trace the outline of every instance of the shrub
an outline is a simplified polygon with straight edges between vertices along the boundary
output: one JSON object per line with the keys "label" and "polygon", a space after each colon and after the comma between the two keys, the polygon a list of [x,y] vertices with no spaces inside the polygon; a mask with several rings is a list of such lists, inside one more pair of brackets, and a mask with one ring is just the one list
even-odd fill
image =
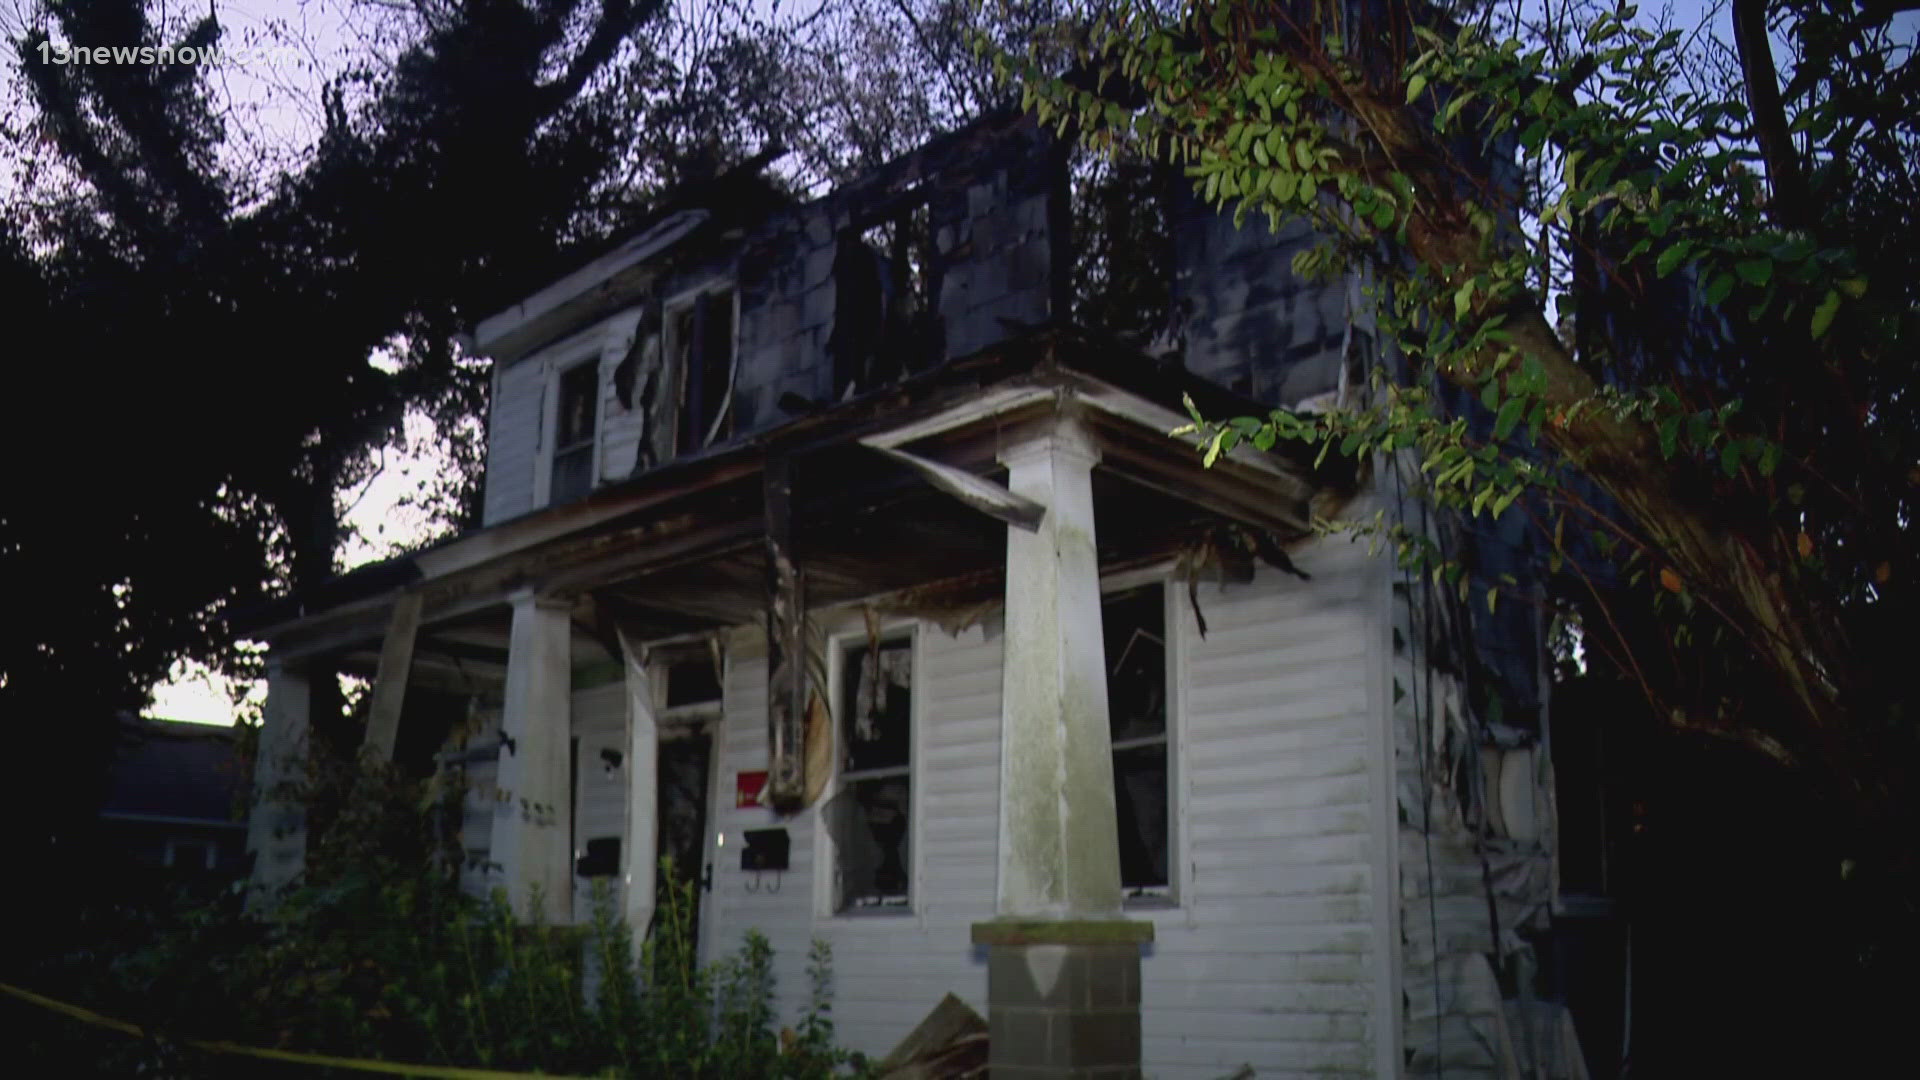
{"label": "shrub", "polygon": [[[566,927],[517,922],[502,893],[482,902],[460,892],[458,847],[439,828],[457,795],[374,768],[315,784],[343,796],[310,846],[307,875],[262,918],[244,914],[240,888],[209,902],[108,908],[91,920],[87,945],[67,950],[64,963],[35,976],[52,991],[165,1035],[143,1046],[117,1036],[52,1037],[36,1053],[65,1055],[46,1063],[69,1075],[85,1073],[71,1055],[91,1055],[100,1074],[170,1076],[279,1075],[261,1062],[182,1052],[181,1040],[204,1039],[398,1062],[611,1077],[816,1080],[865,1070],[863,1061],[834,1047],[830,1016],[831,954],[822,941],[809,954],[810,996],[796,1029],[782,1031],[776,1015],[772,948],[764,936],[752,931],[735,955],[701,967],[694,939],[695,893],[663,859],[658,915],[639,949],[609,890],[596,888],[589,925]],[[294,1066],[287,1075],[321,1075],[319,1070]]]}

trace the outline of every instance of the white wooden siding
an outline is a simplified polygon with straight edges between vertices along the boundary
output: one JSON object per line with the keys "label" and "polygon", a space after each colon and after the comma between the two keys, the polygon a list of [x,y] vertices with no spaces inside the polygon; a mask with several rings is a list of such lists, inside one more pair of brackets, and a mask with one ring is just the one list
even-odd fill
{"label": "white wooden siding", "polygon": [[[573,859],[586,854],[586,841],[601,837],[619,837],[626,843],[627,801],[631,784],[624,759],[627,749],[625,683],[618,680],[592,688],[574,691],[571,698],[571,732],[577,741],[575,797],[573,827]],[[573,911],[577,924],[592,921],[591,884],[576,875]],[[620,768],[609,770],[600,752],[613,749],[623,756]],[[616,912],[623,910],[619,875],[607,880],[613,888],[612,901]],[[651,792],[651,782],[644,790]]]}
{"label": "white wooden siding", "polygon": [[625,479],[633,470],[644,425],[643,415],[620,404],[612,377],[630,345],[641,315],[637,306],[600,321],[495,373],[489,428],[483,523],[488,526],[544,506],[547,488],[544,430],[554,424],[554,381],[559,370],[584,361],[596,364],[599,384],[595,435],[594,486]]}
{"label": "white wooden siding", "polygon": [[[1331,539],[1295,553],[1312,582],[1264,571],[1251,585],[1201,588],[1209,635],[1201,640],[1182,586],[1171,588],[1175,658],[1175,853],[1180,862],[1178,907],[1129,912],[1156,923],[1156,939],[1143,960],[1144,1063],[1147,1076],[1211,1080],[1249,1063],[1260,1077],[1371,1075],[1397,1051],[1391,980],[1392,899],[1380,815],[1388,786],[1383,688],[1367,685],[1383,669],[1384,629],[1372,592],[1384,586],[1361,546]],[[764,645],[758,629],[737,634],[730,656],[717,774],[723,795],[715,826],[727,835],[715,868],[709,944],[726,953],[755,927],[774,944],[782,1023],[791,1023],[805,998],[805,952],[815,936],[834,946],[834,1019],[845,1046],[885,1054],[949,990],[985,1013],[986,962],[969,944],[969,925],[994,916],[1002,638],[977,627],[955,638],[923,624],[915,776],[921,801],[913,842],[919,857],[912,915],[822,916],[814,883],[816,810],[780,822],[768,810],[731,808],[734,773],[766,768]],[[776,825],[791,832],[792,865],[773,893],[770,873],[753,893],[737,862],[740,831]]]}
{"label": "white wooden siding", "polygon": [[482,523],[489,525],[527,513],[534,508],[534,478],[544,406],[545,366],[535,358],[496,370],[489,421],[489,436]]}
{"label": "white wooden siding", "polygon": [[[970,945],[970,925],[993,915],[997,813],[1000,640],[977,628],[956,638],[922,625],[916,691],[921,695],[914,781],[921,788],[913,846],[919,850],[914,912],[835,916],[819,914],[813,875],[817,811],[812,808],[781,822],[765,809],[734,810],[731,796],[736,772],[767,767],[765,644],[758,630],[740,633],[730,649],[723,726],[718,740],[720,801],[716,826],[727,835],[715,868],[711,946],[723,955],[737,948],[748,928],[760,929],[773,942],[782,1023],[792,1023],[806,999],[805,955],[815,936],[832,945],[834,975],[833,1018],[843,1045],[884,1054],[950,990],[984,1011],[987,967]],[[791,869],[776,882],[773,874],[760,875],[759,892],[746,891],[754,876],[739,870],[739,832],[778,824],[790,829]]]}
{"label": "white wooden siding", "polygon": [[1143,966],[1144,1058],[1149,1076],[1213,1078],[1250,1064],[1260,1077],[1374,1075],[1381,1036],[1391,1037],[1391,1017],[1382,1015],[1377,910],[1382,898],[1376,792],[1388,766],[1379,750],[1383,720],[1370,687],[1381,643],[1371,600],[1378,581],[1362,546],[1329,539],[1294,553],[1311,582],[1264,570],[1253,584],[1199,590],[1210,633],[1201,639],[1183,588],[1174,590],[1179,750],[1185,795],[1179,821],[1184,881],[1179,910],[1152,913],[1157,935]]}

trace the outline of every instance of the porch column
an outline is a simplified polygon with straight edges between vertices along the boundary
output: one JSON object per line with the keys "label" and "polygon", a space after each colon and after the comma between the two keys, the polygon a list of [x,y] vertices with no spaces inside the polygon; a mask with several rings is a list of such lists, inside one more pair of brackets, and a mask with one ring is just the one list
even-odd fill
{"label": "porch column", "polygon": [[628,815],[627,838],[624,848],[624,915],[633,932],[636,948],[643,942],[652,919],[656,897],[658,778],[659,734],[652,687],[642,650],[623,632],[618,633],[623,655],[628,724],[627,775]]}
{"label": "porch column", "polygon": [[305,809],[300,800],[282,788],[304,779],[313,689],[303,669],[270,657],[266,666],[267,695],[254,765],[254,785],[248,820],[247,849],[253,856],[249,905],[256,908],[270,902],[273,893],[292,882],[304,869],[305,841]]}
{"label": "porch column", "polygon": [[503,881],[515,914],[525,920],[533,914],[532,899],[537,891],[543,920],[551,926],[571,923],[572,893],[570,772],[571,602],[527,591],[513,594],[511,631],[502,716],[503,739],[498,776],[501,801],[496,804],[491,856],[501,865]]}
{"label": "porch column", "polygon": [[1091,474],[1099,452],[1079,420],[1061,416],[1035,436],[1002,454],[1010,490],[1047,508],[1036,531],[1009,525],[1006,576],[997,919],[973,926],[973,941],[989,948],[990,1071],[995,1080],[1138,1077],[1140,1073],[1140,945],[1152,937],[1152,924],[1123,919]]}

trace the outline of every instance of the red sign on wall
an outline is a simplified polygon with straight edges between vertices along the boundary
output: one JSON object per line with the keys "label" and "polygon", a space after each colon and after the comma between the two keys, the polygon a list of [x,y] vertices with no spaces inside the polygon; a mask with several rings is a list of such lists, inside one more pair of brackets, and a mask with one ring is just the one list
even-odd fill
{"label": "red sign on wall", "polygon": [[765,805],[762,799],[763,793],[768,781],[769,774],[767,770],[743,771],[736,774],[736,808],[751,808]]}

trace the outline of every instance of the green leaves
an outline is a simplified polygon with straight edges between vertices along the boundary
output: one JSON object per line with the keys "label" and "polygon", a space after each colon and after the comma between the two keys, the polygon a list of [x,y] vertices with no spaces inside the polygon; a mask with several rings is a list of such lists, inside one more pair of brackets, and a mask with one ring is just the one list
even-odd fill
{"label": "green leaves", "polygon": [[1499,440],[1505,440],[1510,436],[1525,413],[1527,401],[1524,397],[1510,396],[1503,401],[1496,415],[1493,436]]}
{"label": "green leaves", "polygon": [[1704,293],[1704,300],[1708,307],[1719,307],[1726,299],[1735,284],[1735,278],[1731,275],[1723,272],[1714,275]]}
{"label": "green leaves", "polygon": [[1817,340],[1824,336],[1830,328],[1842,300],[1839,291],[1830,289],[1813,313],[1810,328],[1811,336]]}
{"label": "green leaves", "polygon": [[1662,278],[1669,276],[1688,256],[1693,250],[1692,241],[1682,240],[1671,245],[1660,254],[1656,261],[1656,274]]}
{"label": "green leaves", "polygon": [[1419,73],[1412,76],[1408,83],[1406,98],[1408,104],[1414,103],[1425,89],[1428,83],[1427,76],[1423,73]]}

